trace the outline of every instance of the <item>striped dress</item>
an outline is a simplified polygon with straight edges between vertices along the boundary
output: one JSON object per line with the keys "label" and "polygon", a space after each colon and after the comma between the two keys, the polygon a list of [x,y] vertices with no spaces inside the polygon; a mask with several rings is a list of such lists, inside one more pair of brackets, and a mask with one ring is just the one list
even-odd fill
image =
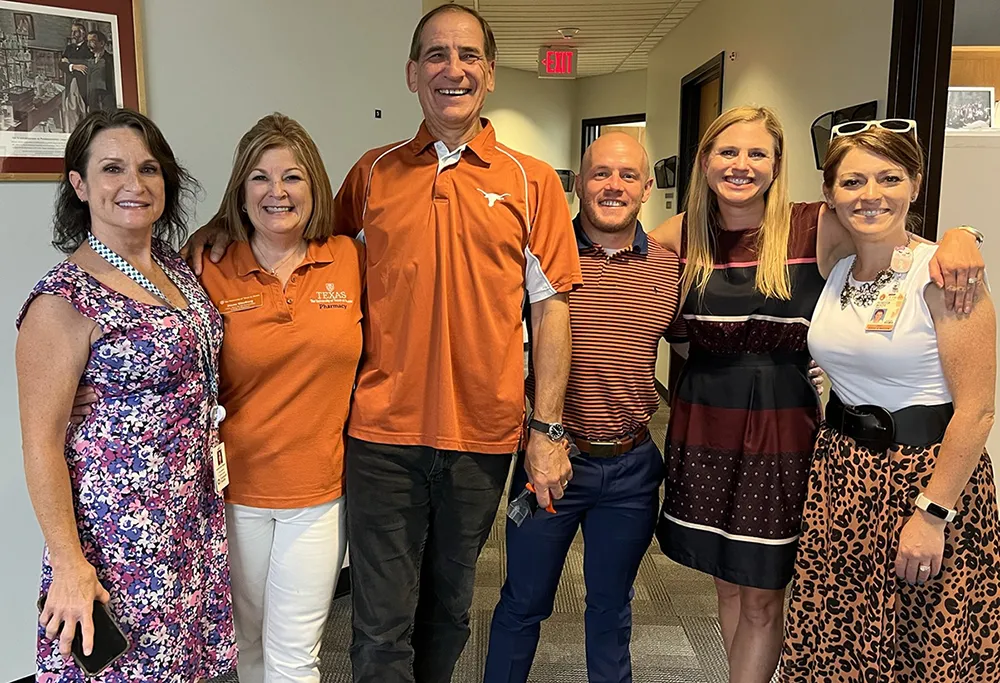
{"label": "striped dress", "polygon": [[793,205],[788,258],[792,300],[767,299],[755,290],[757,230],[715,233],[715,268],[702,299],[696,289],[689,294],[682,309],[682,323],[692,347],[673,396],[664,454],[666,462],[665,496],[656,534],[662,549],[671,559],[734,584],[767,589],[782,589],[791,579],[814,437],[820,418],[819,399],[807,376],[808,355],[806,339],[809,321],[824,284],[816,262],[816,230],[821,203]]}

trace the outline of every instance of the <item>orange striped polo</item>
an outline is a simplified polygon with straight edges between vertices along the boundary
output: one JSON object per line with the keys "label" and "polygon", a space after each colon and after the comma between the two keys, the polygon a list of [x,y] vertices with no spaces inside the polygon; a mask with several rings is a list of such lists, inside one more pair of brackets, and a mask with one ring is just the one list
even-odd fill
{"label": "orange striped polo", "polygon": [[[579,216],[573,221],[585,285],[570,294],[572,341],[572,358],[562,423],[571,434],[591,440],[612,440],[632,433],[646,425],[659,406],[659,396],[655,387],[655,366],[659,339],[665,336],[678,310],[680,265],[676,255],[650,240],[638,223],[632,246],[609,256],[602,246],[592,242],[582,229]],[[529,377],[529,397],[533,396],[533,377]]]}
{"label": "orange striped polo", "polygon": [[335,200],[336,232],[343,234],[362,234],[367,246],[367,305],[365,349],[349,424],[349,435],[366,441],[482,453],[511,453],[518,447],[524,412],[522,306],[525,299],[536,302],[571,289],[582,281],[568,205],[559,180],[551,166],[497,143],[492,125],[483,119],[484,129],[453,160],[423,124],[413,139],[366,153],[350,171]]}

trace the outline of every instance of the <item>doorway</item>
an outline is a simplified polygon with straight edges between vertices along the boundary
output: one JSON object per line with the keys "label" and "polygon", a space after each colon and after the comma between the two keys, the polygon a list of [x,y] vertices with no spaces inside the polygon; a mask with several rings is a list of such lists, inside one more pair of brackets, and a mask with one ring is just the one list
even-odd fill
{"label": "doorway", "polygon": [[[700,140],[709,126],[722,113],[722,96],[724,52],[713,58],[682,78],[681,89],[680,149],[677,172],[676,202],[679,210],[683,210],[692,169]],[[667,401],[677,382],[685,359],[675,352],[671,346],[669,353],[668,383],[666,388],[660,388],[660,392]]]}
{"label": "doorway", "polygon": [[725,53],[723,52],[691,72],[681,80],[681,90],[680,136],[677,175],[677,193],[676,197],[678,208],[682,210],[699,141],[707,128],[722,111],[723,78]]}

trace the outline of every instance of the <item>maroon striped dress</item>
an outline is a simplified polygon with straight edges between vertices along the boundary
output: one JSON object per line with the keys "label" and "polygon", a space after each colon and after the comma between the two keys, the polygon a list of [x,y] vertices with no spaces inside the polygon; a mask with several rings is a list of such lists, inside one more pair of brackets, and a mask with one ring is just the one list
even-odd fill
{"label": "maroon striped dress", "polygon": [[812,449],[820,415],[818,395],[807,377],[808,355],[806,337],[812,312],[825,284],[816,262],[816,233],[820,204],[793,204],[787,263],[792,287],[792,300],[768,299],[755,290],[757,230],[714,233],[715,267],[702,299],[696,289],[689,294],[682,309],[682,321],[692,348],[674,391],[664,453],[666,464],[665,496],[656,534],[662,549],[673,560],[735,584],[767,589],[781,589],[791,580]]}

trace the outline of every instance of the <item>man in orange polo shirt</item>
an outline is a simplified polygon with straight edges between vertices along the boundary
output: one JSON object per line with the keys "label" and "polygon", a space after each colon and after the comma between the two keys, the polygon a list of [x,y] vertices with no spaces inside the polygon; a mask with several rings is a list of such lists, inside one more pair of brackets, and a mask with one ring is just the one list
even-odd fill
{"label": "man in orange polo shirt", "polygon": [[367,242],[367,304],[365,349],[350,418],[346,476],[354,634],[351,652],[355,683],[447,682],[466,643],[476,561],[494,520],[512,459],[521,446],[524,406],[522,314],[525,300],[530,304],[533,365],[537,386],[524,466],[543,506],[560,496],[572,473],[560,422],[570,360],[568,292],[583,281],[569,211],[558,177],[550,166],[497,143],[492,125],[480,116],[486,94],[493,89],[496,48],[492,31],[479,13],[459,5],[445,5],[426,14],[416,28],[407,65],[407,85],[419,98],[425,119],[413,139],[366,153],[350,171],[334,202],[338,233],[358,234]]}
{"label": "man in orange polo shirt", "polygon": [[[480,117],[487,92],[493,91],[496,45],[490,25],[475,11],[460,5],[444,5],[424,15],[414,31],[406,72],[409,89],[418,96],[425,119],[413,139],[367,152],[349,172],[335,200],[336,233],[356,235],[367,243],[367,284],[363,355],[349,421],[345,481],[353,607],[352,665],[355,683],[447,683],[467,640],[476,562],[492,526],[514,453],[525,450],[524,467],[542,508],[561,497],[572,475],[561,419],[570,362],[569,292],[582,281],[574,231],[561,183],[551,166],[498,144],[492,125]],[[522,316],[529,305],[535,390],[526,446]],[[220,260],[228,240],[209,227],[192,236],[188,248],[197,273],[203,244],[215,241],[211,260]]]}

